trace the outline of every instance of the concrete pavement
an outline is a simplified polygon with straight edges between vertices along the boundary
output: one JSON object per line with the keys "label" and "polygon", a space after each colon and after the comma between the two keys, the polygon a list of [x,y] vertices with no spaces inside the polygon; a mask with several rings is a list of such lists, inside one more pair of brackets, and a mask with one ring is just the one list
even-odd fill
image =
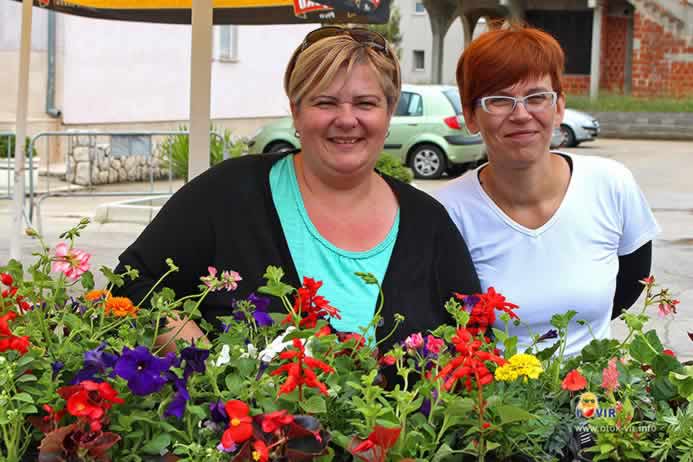
{"label": "concrete pavement", "polygon": [[[672,293],[680,299],[679,312],[674,319],[662,319],[652,312],[651,328],[656,328],[663,342],[683,359],[693,359],[693,344],[686,333],[693,332],[693,179],[693,143],[687,142],[601,139],[567,151],[579,154],[609,157],[624,163],[632,170],[647,198],[663,231],[655,242],[653,271],[658,283],[671,289]],[[92,223],[79,239],[79,247],[92,253],[92,263],[95,268],[114,265],[120,252],[132,242],[145,226],[143,224],[118,222],[114,223]],[[84,216],[93,217],[99,205],[134,197],[85,197],[51,198],[43,202],[42,208],[44,235],[49,244],[54,244],[59,234],[75,224]],[[0,200],[0,260],[0,264],[8,259],[11,200]],[[124,185],[99,186],[98,191],[140,191],[148,189],[147,183]],[[445,184],[446,178],[435,181],[415,181],[416,185],[427,192]],[[23,247],[26,256],[23,261],[33,261],[29,254],[37,248],[36,242],[25,237]],[[624,324],[616,320],[613,324],[614,337],[622,338],[626,331]],[[167,182],[160,182],[156,184],[156,191],[168,190]],[[634,308],[642,306],[641,301]],[[174,186],[179,187],[181,183],[177,182]]]}

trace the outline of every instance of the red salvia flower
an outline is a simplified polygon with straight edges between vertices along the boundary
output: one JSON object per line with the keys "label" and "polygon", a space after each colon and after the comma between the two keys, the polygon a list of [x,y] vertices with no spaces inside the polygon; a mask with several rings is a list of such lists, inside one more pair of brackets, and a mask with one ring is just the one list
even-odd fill
{"label": "red salvia flower", "polygon": [[287,378],[278,391],[277,396],[293,391],[297,386],[299,389],[299,397],[302,398],[302,386],[306,385],[313,388],[317,388],[322,394],[327,395],[327,387],[321,382],[317,378],[314,368],[317,368],[326,373],[331,373],[335,371],[332,367],[320,360],[305,355],[305,348],[300,339],[293,339],[293,345],[295,349],[284,351],[279,355],[282,360],[294,360],[285,364],[272,372],[271,375],[287,374]]}
{"label": "red salvia flower", "polygon": [[[317,321],[326,317],[332,317],[341,319],[338,309],[329,305],[329,301],[322,296],[316,294],[323,283],[308,277],[304,277],[303,286],[298,289],[293,306],[294,312],[298,314],[300,318],[300,327],[307,328],[312,328],[316,327]],[[283,323],[292,323],[292,318],[289,313]]]}
{"label": "red salvia flower", "polygon": [[293,422],[294,420],[293,416],[289,414],[286,410],[282,410],[274,412],[265,414],[262,418],[261,426],[264,433],[273,433],[279,429],[283,426],[287,425]]}
{"label": "red salvia flower", "polygon": [[459,328],[452,340],[459,355],[442,368],[436,379],[445,378],[444,386],[448,390],[452,389],[460,379],[464,379],[464,385],[467,391],[471,391],[475,382],[478,389],[493,382],[493,375],[488,369],[486,365],[487,360],[500,366],[505,364],[505,360],[494,353],[481,350],[481,347],[487,345],[482,339],[475,339],[468,329],[464,328]]}
{"label": "red salvia flower", "polygon": [[229,419],[229,425],[222,436],[221,443],[225,448],[230,448],[247,440],[251,437],[253,432],[252,419],[249,415],[250,410],[247,404],[239,400],[230,400],[225,404],[225,409]]}
{"label": "red salvia flower", "polygon": [[470,317],[466,327],[472,335],[476,335],[480,333],[484,334],[487,330],[496,320],[495,310],[503,311],[514,319],[519,318],[513,310],[518,308],[518,305],[507,302],[505,297],[495,291],[494,287],[489,287],[486,293],[470,296],[457,293],[454,293],[455,297],[462,301],[466,309],[470,309]]}
{"label": "red salvia flower", "polygon": [[9,311],[4,315],[0,316],[0,336],[8,336],[13,335],[9,327],[9,321],[13,320],[17,317],[17,313],[13,311]]}
{"label": "red salvia flower", "polygon": [[382,426],[376,425],[371,433],[366,440],[361,441],[355,438],[351,442],[348,449],[349,452],[363,461],[368,462],[385,462],[388,451],[396,444],[402,428],[387,428]]}
{"label": "red salvia flower", "polygon": [[569,372],[564,379],[562,383],[561,387],[565,390],[573,392],[578,391],[583,389],[587,386],[587,382],[584,376],[576,369]]}

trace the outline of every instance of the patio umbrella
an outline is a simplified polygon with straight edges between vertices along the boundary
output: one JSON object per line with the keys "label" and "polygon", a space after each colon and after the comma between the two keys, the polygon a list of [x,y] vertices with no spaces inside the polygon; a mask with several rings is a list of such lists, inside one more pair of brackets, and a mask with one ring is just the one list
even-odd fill
{"label": "patio umbrella", "polygon": [[[209,167],[209,142],[212,45],[212,24],[265,25],[269,24],[330,23],[386,23],[389,17],[390,0],[68,0],[14,0],[23,2],[17,109],[16,139],[21,140],[25,138],[28,97],[28,83],[32,18],[32,6],[49,9],[54,11],[94,18],[162,23],[192,24],[189,166],[189,174],[192,178]],[[13,202],[13,222],[10,247],[10,258],[20,259],[25,187],[24,180],[25,160],[24,143],[16,143]]]}

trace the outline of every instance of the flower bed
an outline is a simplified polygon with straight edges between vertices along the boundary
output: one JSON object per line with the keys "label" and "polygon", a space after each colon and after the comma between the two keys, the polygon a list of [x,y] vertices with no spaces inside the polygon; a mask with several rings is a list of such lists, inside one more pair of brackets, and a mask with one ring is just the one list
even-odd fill
{"label": "flower bed", "polygon": [[[143,301],[112,296],[110,290],[138,274],[132,268],[122,275],[101,267],[109,286],[95,288],[87,253],[75,249],[75,240],[88,221],[84,220],[61,237],[65,241],[50,250],[31,229],[43,248],[35,264],[25,267],[14,260],[0,269],[2,288],[0,303],[0,460],[82,461],[140,461],[165,456],[168,460],[247,461],[361,460],[365,461],[526,460],[686,460],[693,452],[693,366],[681,364],[661,343],[654,331],[643,332],[650,308],[672,316],[678,303],[650,277],[643,281],[648,292],[643,310],[622,315],[630,330],[626,340],[594,339],[577,357],[563,357],[569,322],[577,315],[574,311],[552,317],[553,330],[533,337],[533,346],[523,350],[504,330],[491,327],[497,317],[505,323],[521,323],[522,310],[491,288],[485,294],[455,295],[445,306],[457,324],[441,326],[432,332],[412,333],[390,351],[378,351],[378,342],[367,335],[378,322],[380,313],[359,333],[334,332],[328,322],[340,313],[318,294],[322,283],[306,277],[300,289],[283,284],[281,268],[267,267],[266,284],[245,300],[236,300],[218,333],[200,318],[199,307],[210,291],[235,290],[244,275],[212,268],[201,279],[199,294],[178,299],[166,286],[166,276],[178,268],[169,260],[169,271]],[[165,318],[196,319],[209,333],[210,343],[186,344],[157,345],[154,340],[167,330]],[[268,297],[280,297],[286,313],[267,313]],[[379,284],[371,274],[358,274],[365,284]]]}

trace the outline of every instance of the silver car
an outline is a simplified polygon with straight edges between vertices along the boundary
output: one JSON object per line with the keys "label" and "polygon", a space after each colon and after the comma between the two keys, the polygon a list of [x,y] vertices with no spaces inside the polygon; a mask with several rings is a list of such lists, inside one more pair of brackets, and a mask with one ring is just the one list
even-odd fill
{"label": "silver car", "polygon": [[599,123],[595,118],[588,114],[580,111],[570,109],[566,109],[563,121],[560,127],[555,129],[553,135],[551,145],[553,147],[574,147],[585,141],[592,141],[599,135],[600,127]]}

